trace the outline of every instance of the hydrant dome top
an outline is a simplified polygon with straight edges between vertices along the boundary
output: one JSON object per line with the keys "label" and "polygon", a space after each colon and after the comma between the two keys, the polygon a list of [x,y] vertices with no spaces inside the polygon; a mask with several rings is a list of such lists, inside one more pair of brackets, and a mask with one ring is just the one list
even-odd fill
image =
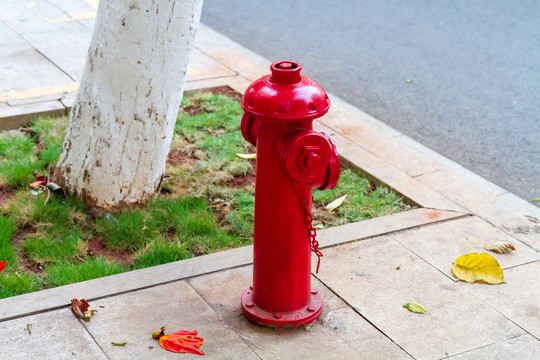
{"label": "hydrant dome top", "polygon": [[246,90],[241,100],[241,105],[246,113],[256,117],[279,119],[283,120],[304,119],[311,119],[319,117],[325,114],[328,110],[330,105],[330,101],[326,93],[319,84],[307,77],[299,74],[302,68],[300,64],[292,61],[281,61],[273,63],[270,67],[271,74],[262,77],[251,84]]}

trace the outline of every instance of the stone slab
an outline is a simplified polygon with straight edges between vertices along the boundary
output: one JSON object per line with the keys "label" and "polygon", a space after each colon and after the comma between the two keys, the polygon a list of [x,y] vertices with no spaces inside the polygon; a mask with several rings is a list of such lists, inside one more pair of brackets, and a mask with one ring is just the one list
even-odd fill
{"label": "stone slab", "polygon": [[[270,73],[269,67],[272,62],[259,55],[256,54],[225,36],[200,23],[195,43],[195,48],[209,56],[235,72],[246,71],[250,73],[258,73],[257,78],[263,74]],[[255,80],[250,77],[251,81]]]}
{"label": "stone slab", "polygon": [[230,69],[224,66],[199,50],[195,48],[192,52],[192,56],[188,70],[187,77],[186,81],[203,80],[212,78],[229,76],[236,75],[236,73]]}
{"label": "stone slab", "polygon": [[[90,302],[91,307],[99,310],[92,320],[85,325],[92,336],[106,354],[109,359],[179,359],[179,354],[166,351],[160,347],[158,341],[152,338],[152,332],[159,331],[161,327],[167,326],[166,334],[181,330],[196,330],[199,336],[204,339],[204,344],[201,348],[206,354],[205,358],[216,359],[257,359],[257,357],[236,333],[226,326],[206,302],[184,281],[172,283],[109,298]],[[182,359],[199,359],[200,355],[183,354]],[[119,342],[127,342],[126,346],[113,346],[110,341]]]}
{"label": "stone slab", "polygon": [[518,337],[484,347],[454,356],[450,357],[451,360],[495,360],[508,359],[531,360],[535,360],[540,359],[540,345],[538,340],[529,335],[524,335]]}
{"label": "stone slab", "polygon": [[45,21],[45,18],[52,18],[65,15],[65,13],[61,10],[47,1],[36,1],[32,2],[18,1],[2,1],[2,10],[0,13],[0,19],[2,20],[18,33],[23,34],[34,32],[49,31],[63,27],[66,24],[56,24]]}
{"label": "stone slab", "polygon": [[475,186],[456,174],[446,170],[443,170],[432,173],[423,175],[415,178],[420,182],[454,201],[471,212],[504,230],[512,236],[520,240],[530,246],[540,251],[540,219],[522,209],[507,202],[502,198],[496,196],[484,191],[483,189]]}
{"label": "stone slab", "polygon": [[330,135],[337,147],[343,163],[352,167],[356,168],[377,184],[384,184],[403,196],[410,203],[423,207],[444,210],[464,211],[464,209],[403,172],[334,131],[316,120],[313,127],[318,131],[322,131]]}
{"label": "stone slab", "polygon": [[499,195],[507,192],[505,189],[489,181],[477,174],[458,164],[446,157],[430,149],[424,145],[417,142],[411,138],[405,135],[401,135],[395,139],[399,141],[405,146],[415,150],[425,158],[438,164],[437,168],[440,170],[445,169],[457,174],[469,182],[473,183],[494,195]]}
{"label": "stone slab", "polygon": [[[383,236],[363,241],[334,247],[325,251],[325,265],[317,276],[322,282],[354,308],[365,318],[411,355],[416,358],[435,359],[457,354],[521,335],[526,333],[503,316],[444,275],[432,266],[388,236]],[[428,311],[427,315],[408,312],[402,305],[408,302],[421,304]]]}
{"label": "stone slab", "polygon": [[[62,0],[46,0],[61,10],[65,13],[71,15],[75,15],[83,13],[88,13],[96,10],[98,8],[93,6],[96,4],[81,0],[68,1]],[[94,2],[97,3],[97,1]]]}
{"label": "stone slab", "polygon": [[90,29],[75,21],[64,24],[63,28],[46,31],[24,34],[23,37],[42,54],[71,77],[74,81],[81,81],[92,33]]}
{"label": "stone slab", "polygon": [[251,283],[252,273],[252,265],[243,268],[220,272],[188,280],[194,288],[214,309],[225,323],[241,336],[255,353],[262,359],[295,359],[317,358],[318,348],[323,344],[333,344],[322,356],[326,359],[353,359],[366,358],[405,359],[410,358],[407,354],[362,318],[349,307],[337,296],[316,279],[312,279],[312,287],[318,289],[323,299],[323,313],[318,322],[309,328],[283,329],[276,329],[264,328],[254,324],[245,319],[241,313],[240,302],[240,296]]}
{"label": "stone slab", "polygon": [[381,235],[447,220],[468,216],[467,213],[419,208],[385,216],[348,224],[327,229],[318,232],[317,240],[319,241],[321,248]]}
{"label": "stone slab", "polygon": [[[535,261],[540,260],[540,253],[529,247],[483,220],[477,217],[467,217],[390,235],[392,238],[416,254],[453,280],[460,281],[452,275],[451,267],[456,258],[469,253],[490,253],[499,263],[502,269],[506,269]],[[499,254],[487,251],[482,247],[466,240],[467,238],[485,247],[496,242],[511,242],[517,250],[506,254]]]}
{"label": "stone slab", "polygon": [[33,121],[36,116],[49,116],[64,115],[67,111],[60,101],[47,101],[49,102],[44,102],[32,104],[28,104],[14,107],[3,108],[0,113],[0,130],[5,130],[16,129]]}
{"label": "stone slab", "polygon": [[[3,359],[80,359],[96,360],[100,359],[107,360],[107,358],[80,322],[75,318],[70,309],[66,308],[59,310],[9,321],[0,322],[0,354]],[[31,335],[27,329],[27,324],[31,324]]]}
{"label": "stone slab", "polygon": [[374,154],[398,169],[402,170],[410,176],[415,176],[440,169],[437,163],[425,157],[420,153],[411,147],[405,145],[395,138],[397,132],[389,130],[385,127],[380,127],[377,123],[373,123],[365,120],[366,115],[362,116],[352,111],[346,107],[342,107],[336,104],[332,104],[328,113],[319,120],[322,123],[352,142],[360,146],[367,151]]}
{"label": "stone slab", "polygon": [[[462,283],[463,288],[479,298],[538,339],[540,339],[540,261],[504,270],[506,284],[498,286],[486,286],[482,284],[470,284]],[[540,348],[540,341],[537,346]]]}
{"label": "stone slab", "polygon": [[36,88],[59,84],[66,84],[74,81],[33,47],[22,39],[19,42],[0,46],[0,80],[0,93]]}

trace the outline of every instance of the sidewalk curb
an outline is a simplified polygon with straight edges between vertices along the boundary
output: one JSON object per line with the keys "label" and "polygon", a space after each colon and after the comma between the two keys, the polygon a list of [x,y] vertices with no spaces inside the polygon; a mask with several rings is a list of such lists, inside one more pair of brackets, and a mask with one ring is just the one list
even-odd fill
{"label": "sidewalk curb", "polygon": [[[252,264],[253,245],[243,247],[137,270],[130,271],[114,275],[7,298],[0,300],[0,322],[44,312],[58,309],[69,305],[72,298],[84,298],[88,301],[105,298],[199,276]],[[318,232],[318,239],[321,249],[367,239],[426,225],[459,219],[469,215],[465,213],[424,209],[416,209],[408,211],[322,230]]]}

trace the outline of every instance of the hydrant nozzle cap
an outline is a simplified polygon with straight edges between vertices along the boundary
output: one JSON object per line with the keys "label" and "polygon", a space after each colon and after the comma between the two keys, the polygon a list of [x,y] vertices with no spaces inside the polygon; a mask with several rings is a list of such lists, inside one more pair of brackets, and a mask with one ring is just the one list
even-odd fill
{"label": "hydrant nozzle cap", "polygon": [[270,81],[275,84],[282,85],[290,85],[298,83],[301,81],[300,72],[302,68],[300,64],[295,62],[289,61],[280,61],[272,64],[270,68],[272,75]]}

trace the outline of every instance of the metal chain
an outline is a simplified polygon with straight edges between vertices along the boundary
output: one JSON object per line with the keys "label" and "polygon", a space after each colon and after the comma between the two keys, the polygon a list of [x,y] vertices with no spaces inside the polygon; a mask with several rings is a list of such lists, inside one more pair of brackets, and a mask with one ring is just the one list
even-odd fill
{"label": "metal chain", "polygon": [[313,221],[311,207],[309,202],[306,196],[307,183],[304,183],[304,187],[300,194],[296,189],[296,186],[294,186],[296,192],[302,204],[304,212],[306,226],[308,230],[309,234],[309,238],[311,249],[315,254],[318,258],[316,273],[318,273],[320,265],[321,259],[324,255],[322,253],[319,249],[319,243],[316,239],[317,234],[316,230],[313,226]]}

